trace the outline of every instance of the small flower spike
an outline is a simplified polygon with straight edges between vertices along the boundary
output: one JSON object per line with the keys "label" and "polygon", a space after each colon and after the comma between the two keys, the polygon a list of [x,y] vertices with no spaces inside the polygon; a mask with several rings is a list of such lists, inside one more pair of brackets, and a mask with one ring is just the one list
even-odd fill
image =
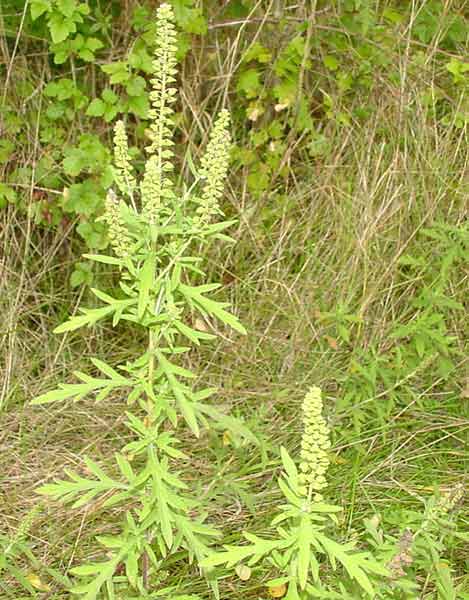
{"label": "small flower spike", "polygon": [[121,258],[126,258],[129,254],[132,242],[121,214],[121,202],[117,197],[111,188],[108,192],[105,202],[105,210],[104,219],[108,225],[109,229],[109,239],[116,255]]}
{"label": "small flower spike", "polygon": [[134,191],[136,187],[136,180],[132,173],[133,169],[128,150],[128,141],[123,121],[118,121],[114,128],[114,178],[117,186],[120,192],[132,199]]}
{"label": "small flower spike", "polygon": [[205,153],[202,158],[200,174],[205,179],[203,192],[197,209],[196,224],[201,225],[207,224],[213,216],[220,212],[219,203],[223,193],[224,185],[228,169],[229,155],[231,140],[230,134],[228,129],[230,120],[230,116],[228,111],[224,109],[220,113],[213,128]]}
{"label": "small flower spike", "polygon": [[329,464],[327,451],[330,447],[329,430],[322,413],[323,406],[320,387],[312,387],[306,395],[303,404],[303,421],[304,429],[301,442],[300,484],[302,493],[306,495],[313,494],[312,499],[316,502],[323,501],[320,491],[327,486],[326,474]]}
{"label": "small flower spike", "polygon": [[144,177],[140,187],[142,196],[142,203],[143,213],[152,225],[158,222],[158,212],[162,204],[167,204],[175,198],[172,179],[167,175],[173,171],[174,167],[171,161],[174,155],[172,148],[174,144],[172,139],[174,110],[172,106],[176,100],[177,90],[175,86],[177,73],[176,64],[176,30],[174,24],[174,15],[172,7],[165,3],[158,8],[156,17],[157,23],[156,40],[153,63],[152,91],[150,93],[151,108],[148,115],[151,121],[149,129],[149,137],[151,142],[146,148],[149,157],[147,161]]}

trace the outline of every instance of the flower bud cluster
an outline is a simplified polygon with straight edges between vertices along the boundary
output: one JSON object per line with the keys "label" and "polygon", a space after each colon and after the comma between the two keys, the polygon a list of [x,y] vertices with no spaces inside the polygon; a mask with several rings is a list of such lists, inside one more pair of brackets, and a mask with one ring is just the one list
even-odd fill
{"label": "flower bud cluster", "polygon": [[130,157],[128,150],[128,142],[124,124],[123,121],[118,121],[114,128],[114,178],[117,186],[120,192],[132,198],[132,196],[136,186],[136,182],[132,172],[133,168],[131,164]]}
{"label": "flower bud cluster", "polygon": [[153,224],[157,224],[162,213],[162,207],[169,203],[168,201],[175,197],[172,188],[172,181],[165,177],[164,178],[157,155],[152,155],[147,159],[144,176],[140,184],[140,188],[142,201],[142,209],[148,223]]}
{"label": "flower bud cluster", "polygon": [[[157,10],[157,20],[156,43],[152,65],[154,76],[151,80],[152,88],[150,99],[152,107],[149,112],[149,117],[151,122],[149,134],[152,143],[146,149],[149,154],[158,153],[168,155],[162,158],[172,158],[172,153],[168,148],[172,146],[171,133],[172,122],[171,117],[174,111],[169,105],[174,104],[178,90],[172,86],[176,81],[176,49],[176,30],[173,22],[174,16],[172,7],[164,2]],[[165,161],[161,166],[163,171],[170,171],[173,167],[170,161]]]}
{"label": "flower bud cluster", "polygon": [[109,238],[114,251],[118,257],[123,258],[127,257],[129,254],[132,242],[121,213],[121,202],[111,188],[108,192],[105,202],[105,210],[104,219],[107,223],[109,228]]}
{"label": "flower bud cluster", "polygon": [[149,95],[151,106],[148,115],[151,122],[148,135],[152,143],[145,148],[150,156],[146,163],[145,174],[140,186],[143,212],[150,224],[154,224],[158,222],[162,206],[169,204],[174,197],[173,182],[167,175],[173,171],[174,166],[171,160],[174,156],[172,134],[173,123],[172,118],[174,112],[171,106],[176,100],[177,90],[174,86],[177,72],[176,67],[176,34],[173,9],[169,4],[163,3],[157,10],[157,22],[156,41],[152,65],[153,69],[152,90]]}
{"label": "flower bud cluster", "polygon": [[204,155],[201,160],[201,167],[200,174],[205,180],[204,188],[196,212],[196,225],[205,225],[210,221],[211,217],[219,212],[219,201],[222,196],[228,168],[231,139],[230,134],[228,130],[230,118],[228,111],[224,109],[220,113],[213,128],[208,145]]}
{"label": "flower bud cluster", "polygon": [[464,484],[458,483],[453,487],[445,492],[442,496],[438,504],[439,513],[443,516],[454,510],[464,497],[466,492]]}
{"label": "flower bud cluster", "polygon": [[[149,117],[150,123],[147,134],[151,142],[145,147],[148,154],[142,179],[137,182],[129,154],[127,137],[122,120],[116,123],[114,131],[114,166],[115,182],[121,195],[129,197],[134,213],[138,213],[133,192],[140,191],[142,219],[137,218],[137,222],[151,225],[151,240],[159,235],[158,226],[170,221],[166,218],[178,213],[181,207],[176,205],[175,184],[172,177],[174,152],[173,129],[174,104],[177,96],[176,81],[176,55],[177,45],[174,10],[168,3],[162,3],[156,12],[156,37],[151,84]],[[219,202],[222,196],[224,183],[227,174],[231,139],[228,129],[230,120],[228,110],[222,110],[216,120],[201,162],[202,189],[199,198],[191,197],[198,205],[192,219],[188,218],[185,224],[195,225],[196,231],[204,228],[213,216],[220,213]],[[129,255],[133,237],[126,227],[125,208],[111,190],[105,202],[106,214],[101,218],[108,223],[111,243],[118,257],[125,257]],[[168,257],[179,252],[179,247],[173,252],[169,240],[165,248]],[[192,233],[190,225],[187,231]]]}
{"label": "flower bud cluster", "polygon": [[422,526],[423,530],[428,529],[436,525],[439,519],[445,519],[449,513],[451,513],[461,501],[465,494],[465,488],[462,483],[458,483],[453,488],[446,490],[434,504],[430,505],[427,511],[426,518]]}
{"label": "flower bud cluster", "polygon": [[330,448],[329,429],[322,414],[323,406],[320,387],[312,387],[306,395],[303,404],[303,423],[304,429],[301,442],[301,456],[299,481],[301,492],[307,496],[310,489],[313,494],[312,499],[317,502],[323,501],[320,491],[327,486],[326,474],[329,465],[328,450]]}

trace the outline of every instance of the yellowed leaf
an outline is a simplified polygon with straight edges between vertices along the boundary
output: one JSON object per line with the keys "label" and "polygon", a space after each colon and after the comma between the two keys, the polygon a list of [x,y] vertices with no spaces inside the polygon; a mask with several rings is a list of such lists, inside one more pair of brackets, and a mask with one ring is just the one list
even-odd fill
{"label": "yellowed leaf", "polygon": [[330,459],[331,464],[335,464],[340,465],[348,464],[349,462],[348,460],[342,457],[338,454],[329,453],[331,454],[328,454],[329,461]]}
{"label": "yellowed leaf", "polygon": [[153,426],[154,422],[154,417],[149,415],[146,415],[143,420],[145,427],[150,428]]}
{"label": "yellowed leaf", "polygon": [[246,581],[250,579],[251,575],[251,570],[248,566],[240,564],[241,565],[237,565],[235,570],[237,575],[242,581]]}
{"label": "yellowed leaf", "polygon": [[269,587],[268,590],[269,596],[273,598],[281,598],[285,595],[287,591],[287,587],[286,584],[281,584],[281,585]]}
{"label": "yellowed leaf", "polygon": [[38,590],[46,592],[50,591],[50,587],[48,585],[41,581],[40,577],[36,574],[34,573],[30,573],[26,575],[26,578],[33,587]]}
{"label": "yellowed leaf", "polygon": [[227,430],[226,429],[223,433],[223,446],[228,446],[232,445],[232,437],[229,431]]}

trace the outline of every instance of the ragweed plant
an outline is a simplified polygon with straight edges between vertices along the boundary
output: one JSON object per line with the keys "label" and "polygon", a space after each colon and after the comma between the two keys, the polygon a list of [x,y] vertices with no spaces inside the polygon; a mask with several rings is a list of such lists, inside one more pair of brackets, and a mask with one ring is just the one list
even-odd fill
{"label": "ragweed plant", "polygon": [[97,289],[92,291],[103,304],[101,308],[85,309],[54,330],[60,333],[91,325],[104,318],[111,318],[114,327],[124,320],[147,332],[148,344],[142,354],[115,368],[98,358],[91,359],[100,376],[74,372],[80,383],[66,383],[32,400],[35,405],[70,399],[77,401],[92,394],[99,403],[112,394],[125,398],[129,407],[126,424],[134,437],[116,456],[116,475],[107,474],[91,457],[84,460],[92,478],[67,470],[68,479],[42,485],[38,492],[78,507],[98,498],[103,508],[120,506],[125,510],[119,534],[97,537],[107,559],[75,567],[71,572],[79,579],[71,591],[89,600],[106,595],[112,599],[120,589],[121,572],[125,572],[126,599],[131,597],[128,586],[141,597],[154,587],[154,580],[174,552],[200,562],[211,555],[210,542],[219,532],[205,522],[204,506],[188,494],[188,487],[174,469],[174,462],[191,460],[178,447],[176,428],[182,419],[196,437],[202,426],[227,426],[227,418],[206,402],[215,390],[209,388],[194,390],[190,383],[196,375],[180,364],[191,345],[214,339],[215,335],[194,328],[195,313],[220,321],[241,333],[246,333],[238,319],[227,311],[228,304],[209,297],[220,284],[191,285],[191,276],[203,277],[200,257],[191,255],[191,249],[216,237],[227,238],[220,233],[232,222],[213,222],[215,217],[221,215],[220,202],[228,166],[230,143],[228,111],[222,110],[216,120],[199,171],[189,189],[177,190],[173,176],[173,105],[176,99],[176,34],[171,6],[164,4],[157,10],[157,33],[153,67],[149,138],[145,169],[139,184],[129,156],[127,137],[123,122],[116,123],[114,141],[114,179],[117,189],[108,191],[104,221],[108,224],[109,240],[115,256],[86,255],[89,259],[118,267],[120,274],[120,297],[113,297]]}
{"label": "ragweed plant", "polygon": [[391,575],[387,586],[380,586],[376,597],[384,600],[401,600],[405,598],[413,598],[434,597],[435,590],[438,598],[446,599],[467,598],[464,579],[458,582],[451,569],[450,561],[446,558],[454,546],[459,543],[463,547],[469,543],[469,536],[467,532],[458,527],[458,509],[466,492],[464,484],[460,483],[442,493],[437,493],[424,501],[424,511],[403,511],[400,520],[400,530],[397,536],[386,532],[386,524],[381,523],[381,518],[378,514],[364,522],[374,554],[386,565]]}
{"label": "ragweed plant", "polygon": [[[249,533],[243,533],[249,543],[243,546],[225,545],[224,550],[203,560],[201,565],[212,568],[221,565],[230,567],[245,561],[251,566],[266,558],[282,576],[268,582],[268,586],[288,586],[285,600],[296,600],[313,597],[333,597],[334,591],[322,585],[320,571],[321,556],[327,556],[334,571],[339,563],[346,572],[349,585],[357,587],[370,596],[374,596],[373,576],[387,577],[389,571],[369,553],[354,550],[354,542],[338,542],[328,535],[330,526],[338,523],[336,515],[341,511],[341,507],[325,503],[321,492],[327,485],[326,473],[329,462],[327,452],[330,445],[328,427],[322,415],[321,389],[314,387],[307,393],[303,403],[303,430],[299,469],[285,448],[281,447],[281,458],[284,469],[278,483],[287,503],[280,506],[280,513],[272,520],[271,525],[276,534],[268,540]],[[346,588],[341,583],[342,598]]]}

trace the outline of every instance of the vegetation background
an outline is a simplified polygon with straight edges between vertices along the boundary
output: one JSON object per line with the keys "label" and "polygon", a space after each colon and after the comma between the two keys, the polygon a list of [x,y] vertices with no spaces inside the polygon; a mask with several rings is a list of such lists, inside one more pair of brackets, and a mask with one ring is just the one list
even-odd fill
{"label": "vegetation background", "polygon": [[[177,108],[177,151],[181,174],[188,172],[206,141],[204,133],[223,104],[232,112],[234,145],[225,212],[238,220],[232,247],[213,247],[209,258],[213,280],[223,280],[222,298],[231,302],[250,334],[245,337],[229,334],[217,346],[190,354],[204,383],[220,387],[220,404],[261,434],[260,448],[245,447],[227,434],[208,432],[200,440],[186,439],[196,462],[191,484],[234,542],[245,527],[262,535],[280,498],[275,484],[281,443],[297,453],[301,429],[301,402],[308,385],[321,385],[334,440],[329,495],[345,509],[341,524],[344,537],[364,536],[363,519],[376,515],[385,530],[396,536],[420,520],[430,496],[468,482],[469,387],[467,329],[469,49],[469,3],[461,0],[347,0],[290,2],[279,0],[172,0],[179,29],[180,102]],[[110,169],[111,121],[124,115],[136,163],[142,165],[156,2],[81,0],[3,0],[0,9],[1,86],[0,187],[0,371],[0,549],[27,539],[29,544],[7,563],[24,575],[23,585],[9,568],[0,582],[0,598],[61,598],[60,583],[68,568],[93,553],[92,539],[110,527],[112,512],[94,504],[72,511],[52,504],[39,504],[32,488],[62,473],[64,463],[83,473],[85,452],[105,465],[126,440],[122,399],[96,405],[92,400],[50,408],[29,408],[30,398],[67,377],[69,363],[78,366],[94,354],[122,361],[141,343],[132,330],[116,332],[108,325],[57,337],[50,332],[86,299],[89,306],[95,301],[88,289],[97,277],[112,289],[116,282],[108,268],[82,261],[81,253],[106,247],[104,223],[97,222],[112,175]],[[445,549],[440,562],[451,576],[456,596],[443,595],[439,586],[416,568],[414,575],[425,598],[469,598],[468,552],[456,537]],[[263,598],[283,593],[264,587],[267,574],[258,569],[245,581],[234,573],[222,582],[223,597]],[[191,567],[168,572],[165,584],[192,581]],[[467,494],[455,517],[461,530],[468,527]],[[205,595],[204,583],[195,578],[189,591]],[[193,326],[203,329],[212,325],[200,321]]]}

